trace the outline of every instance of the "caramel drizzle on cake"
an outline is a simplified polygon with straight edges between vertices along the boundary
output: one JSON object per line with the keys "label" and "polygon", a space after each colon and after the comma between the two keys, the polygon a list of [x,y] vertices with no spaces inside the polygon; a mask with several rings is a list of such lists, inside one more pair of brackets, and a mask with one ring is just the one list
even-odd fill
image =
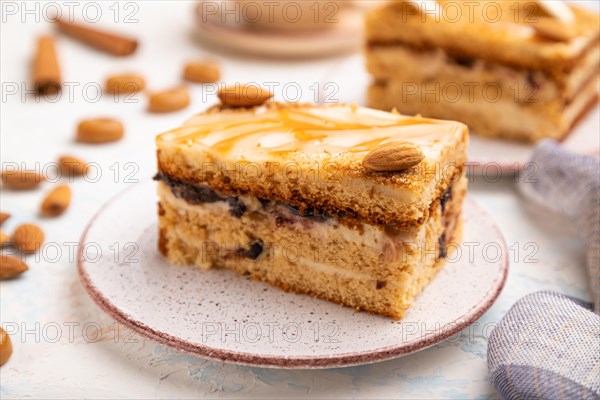
{"label": "caramel drizzle on cake", "polygon": [[[233,121],[229,120],[188,125],[171,132],[176,133],[174,141],[177,144],[191,144],[201,143],[222,154],[230,152],[245,140],[269,153],[310,152],[335,151],[358,152],[366,152],[389,140],[409,138],[418,138],[435,143],[439,130],[435,121],[419,117],[404,117],[396,119],[376,119],[376,123],[363,123],[349,119],[343,120],[325,117],[293,109],[283,109],[269,112],[257,118]],[[261,140],[271,134],[278,135],[278,143],[267,145],[261,144]],[[431,129],[415,131],[410,129],[415,126],[431,125]]]}

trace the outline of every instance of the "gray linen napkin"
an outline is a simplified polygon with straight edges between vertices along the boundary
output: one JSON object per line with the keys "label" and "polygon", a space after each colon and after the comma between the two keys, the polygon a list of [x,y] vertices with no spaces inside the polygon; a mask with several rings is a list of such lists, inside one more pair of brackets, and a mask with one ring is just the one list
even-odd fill
{"label": "gray linen napkin", "polygon": [[530,163],[526,167],[526,171],[519,183],[519,188],[523,195],[547,207],[572,218],[579,227],[579,231],[587,242],[587,264],[590,281],[590,287],[596,312],[600,314],[600,158],[571,153],[554,141],[547,140],[540,143],[536,148]]}
{"label": "gray linen napkin", "polygon": [[492,382],[501,395],[506,399],[600,399],[600,317],[592,312],[579,301],[557,293],[549,292],[537,292],[524,297],[516,303],[493,331],[490,337],[488,347],[488,365]]}
{"label": "gray linen napkin", "polygon": [[572,218],[587,242],[587,264],[594,305],[553,292],[537,292],[520,299],[509,311],[492,333],[488,346],[488,366],[493,384],[505,399],[600,399],[600,317],[589,310],[595,308],[596,313],[600,312],[600,158],[578,155],[567,151],[554,141],[544,141],[538,145],[518,187],[523,195],[549,208]]}

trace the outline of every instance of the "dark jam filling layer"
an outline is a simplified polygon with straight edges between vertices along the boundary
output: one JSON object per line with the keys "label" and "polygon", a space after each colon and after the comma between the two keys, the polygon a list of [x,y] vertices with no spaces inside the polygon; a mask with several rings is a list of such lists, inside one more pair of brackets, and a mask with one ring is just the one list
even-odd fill
{"label": "dark jam filling layer", "polygon": [[184,200],[193,205],[197,205],[205,203],[217,203],[215,202],[226,201],[230,208],[229,211],[231,215],[237,218],[241,218],[245,213],[247,209],[246,204],[236,196],[222,196],[208,186],[200,185],[194,185],[173,179],[161,173],[157,173],[153,179],[157,181],[161,181],[168,185],[175,196]]}
{"label": "dark jam filling layer", "polygon": [[[181,181],[173,179],[161,173],[157,173],[153,179],[157,181],[161,181],[168,185],[176,197],[186,200],[190,204],[197,205],[205,203],[213,203],[221,201],[225,201],[229,206],[229,211],[231,215],[237,218],[241,218],[247,210],[246,204],[236,196],[222,196],[208,186],[200,185],[194,185]],[[261,204],[265,207],[271,204],[278,205],[285,207],[292,215],[320,222],[324,221],[332,217],[328,215],[320,213],[312,209],[302,212],[297,208],[290,205],[279,202],[273,202],[269,200],[258,198]],[[252,244],[249,249],[240,249],[241,253],[248,258],[255,259],[262,253],[263,247],[262,242],[259,241]],[[439,250],[438,258],[443,258],[447,256],[446,232],[444,231],[438,240]],[[442,213],[445,211],[447,203],[452,199],[452,186],[450,186],[442,195],[439,199]],[[281,226],[286,224],[296,222],[292,219],[284,215],[280,215],[276,217],[276,225]]]}
{"label": "dark jam filling layer", "polygon": [[444,212],[446,208],[446,204],[452,199],[452,186],[451,186],[441,195],[440,200],[440,204],[442,212],[443,213]]}
{"label": "dark jam filling layer", "polygon": [[[171,178],[161,173],[157,173],[153,179],[157,181],[161,181],[168,185],[175,196],[184,200],[193,205],[197,205],[205,203],[213,203],[223,201],[227,202],[230,208],[229,212],[235,217],[240,218],[244,215],[247,210],[246,204],[238,196],[223,196],[218,193],[209,187],[204,185],[195,185],[191,184]],[[315,221],[322,222],[331,217],[330,215],[324,214],[310,208],[303,212],[297,208],[284,203],[258,198],[263,207],[270,205],[281,206],[295,216],[306,218]],[[288,222],[295,222],[290,218],[283,216],[278,217],[282,225]]]}

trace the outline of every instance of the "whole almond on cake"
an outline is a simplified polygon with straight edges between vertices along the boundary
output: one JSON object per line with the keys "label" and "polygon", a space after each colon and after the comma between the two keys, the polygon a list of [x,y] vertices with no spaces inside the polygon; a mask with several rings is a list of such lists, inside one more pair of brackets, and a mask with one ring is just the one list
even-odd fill
{"label": "whole almond on cake", "polygon": [[29,190],[37,188],[45,179],[42,175],[32,170],[22,170],[14,170],[6,171],[2,172],[2,184],[4,188],[14,190]]}
{"label": "whole almond on cake", "polygon": [[28,270],[27,264],[17,257],[7,254],[2,254],[0,257],[0,279],[3,280],[12,279],[20,275],[24,272]]}
{"label": "whole almond on cake", "polygon": [[424,157],[423,153],[419,147],[413,143],[398,141],[381,144],[367,154],[362,161],[364,167],[372,171],[384,172],[401,171],[408,169],[420,163]]}
{"label": "whole almond on cake", "polygon": [[267,90],[258,86],[249,84],[239,84],[239,83],[221,89],[218,93],[218,96],[224,106],[235,107],[251,107],[261,105],[273,97],[273,94]]}
{"label": "whole almond on cake", "polygon": [[43,230],[35,224],[22,224],[16,228],[12,235],[12,241],[18,249],[25,253],[34,253],[41,247],[44,241],[45,237]]}
{"label": "whole almond on cake", "polygon": [[61,215],[68,207],[70,203],[71,199],[71,192],[70,188],[66,185],[60,185],[55,188],[48,193],[44,199],[41,205],[40,210],[41,215],[48,217],[55,217]]}

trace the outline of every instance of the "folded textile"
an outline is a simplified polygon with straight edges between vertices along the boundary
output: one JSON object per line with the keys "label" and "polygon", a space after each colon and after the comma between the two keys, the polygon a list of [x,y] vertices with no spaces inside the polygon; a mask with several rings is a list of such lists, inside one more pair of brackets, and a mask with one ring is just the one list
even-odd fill
{"label": "folded textile", "polygon": [[488,366],[494,386],[505,399],[600,399],[600,317],[589,310],[584,303],[554,292],[543,291],[528,295],[518,301],[501,320],[490,336],[488,347]]}
{"label": "folded textile", "polygon": [[534,151],[531,161],[526,167],[527,171],[519,183],[519,189],[527,197],[549,208],[572,218],[587,242],[587,264],[590,280],[591,289],[596,313],[600,313],[600,158],[571,153],[555,141],[547,140],[540,143]]}

